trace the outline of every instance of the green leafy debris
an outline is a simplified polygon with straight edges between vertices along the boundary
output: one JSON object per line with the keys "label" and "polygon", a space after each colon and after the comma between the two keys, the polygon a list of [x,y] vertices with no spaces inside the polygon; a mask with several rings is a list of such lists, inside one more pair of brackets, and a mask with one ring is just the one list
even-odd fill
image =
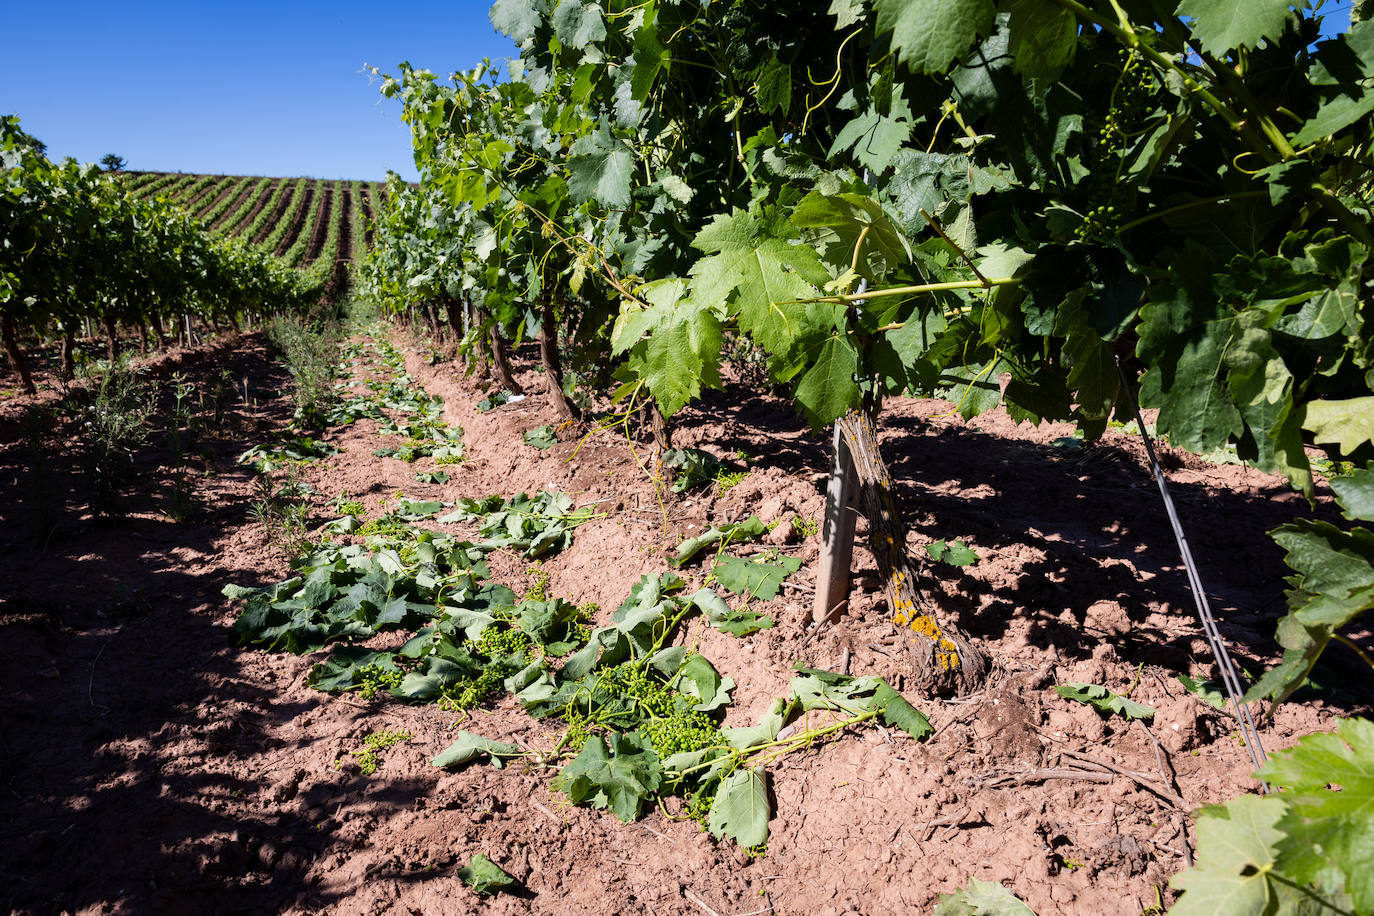
{"label": "green leafy debris", "polygon": [[520,886],[519,882],[484,854],[478,853],[472,857],[469,864],[458,869],[457,874],[473,891],[483,896],[488,896]]}
{"label": "green leafy debris", "polygon": [[526,756],[526,752],[517,745],[493,740],[467,731],[459,731],[457,740],[431,759],[432,766],[444,768],[460,768],[470,763],[487,757],[493,767],[500,769],[504,767],[507,760]]}
{"label": "green leafy debris", "polygon": [[948,894],[940,894],[932,916],[1036,916],[1035,912],[1001,884],[973,878],[966,886]]}
{"label": "green leafy debris", "polygon": [[547,450],[558,442],[552,425],[544,425],[523,433],[523,439],[526,444],[539,450]]}
{"label": "green leafy debris", "polygon": [[800,569],[801,558],[779,555],[757,559],[748,559],[727,555],[718,558],[712,568],[712,575],[721,586],[749,599],[770,600],[776,596],[782,583],[786,578]]}
{"label": "green leafy debris", "polygon": [[672,561],[673,566],[681,567],[692,561],[700,553],[710,547],[751,541],[763,537],[768,531],[767,527],[756,515],[752,515],[741,523],[729,523],[722,525],[715,525],[696,537],[685,540],[679,545],[676,556]]}
{"label": "green leafy debris", "polygon": [[1056,692],[1062,697],[1091,706],[1105,715],[1118,714],[1128,720],[1139,719],[1150,721],[1156,712],[1153,708],[1133,701],[1126,697],[1115,693],[1104,686],[1073,682],[1068,682],[1055,688]]}
{"label": "green leafy debris", "polygon": [[957,540],[950,542],[941,539],[925,546],[926,552],[933,560],[955,566],[963,567],[973,565],[980,559],[979,555],[970,548],[964,542]]}

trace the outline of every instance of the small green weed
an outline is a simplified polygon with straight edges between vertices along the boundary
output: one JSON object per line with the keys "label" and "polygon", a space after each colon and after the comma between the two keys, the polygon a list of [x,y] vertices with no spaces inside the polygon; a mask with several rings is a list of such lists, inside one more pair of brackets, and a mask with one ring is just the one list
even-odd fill
{"label": "small green weed", "polygon": [[149,434],[148,421],[155,409],[153,385],[129,370],[115,367],[103,375],[89,402],[79,405],[77,415],[82,431],[82,463],[93,484],[95,509],[110,515],[118,511],[118,494],[121,484],[132,473],[134,452],[147,440]]}
{"label": "small green weed", "polygon": [[819,534],[821,526],[819,521],[811,518],[804,518],[800,516],[794,516],[792,520],[793,527],[800,538],[804,539]]}
{"label": "small green weed", "polygon": [[749,472],[745,470],[733,472],[722,470],[714,478],[717,496],[722,497],[746,478]]}

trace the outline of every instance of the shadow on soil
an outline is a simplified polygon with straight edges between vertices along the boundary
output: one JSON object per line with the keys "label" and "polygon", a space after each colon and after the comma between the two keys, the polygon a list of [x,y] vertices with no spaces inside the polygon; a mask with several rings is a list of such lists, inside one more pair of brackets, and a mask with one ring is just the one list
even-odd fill
{"label": "shadow on soil", "polygon": [[[6,664],[0,666],[0,793],[7,797],[0,852],[10,877],[0,895],[0,909],[22,913],[55,913],[96,907],[108,912],[275,912],[303,895],[302,874],[312,858],[332,843],[327,827],[344,807],[329,785],[312,785],[287,805],[257,805],[247,817],[239,800],[282,778],[271,772],[274,755],[291,749],[268,732],[313,708],[313,702],[288,702],[279,685],[259,683],[244,673],[242,652],[230,649],[220,618],[224,583],[265,584],[279,571],[269,562],[228,562],[220,554],[223,537],[245,522],[253,497],[251,474],[233,459],[289,419],[288,376],[268,361],[259,339],[166,361],[150,370],[163,392],[158,417],[168,416],[167,382],[172,372],[185,372],[203,388],[226,372],[241,392],[187,460],[200,501],[187,524],[164,517],[172,459],[163,429],[135,457],[135,471],[122,486],[125,517],[100,518],[88,512],[89,488],[76,455],[81,431],[71,424],[26,429],[23,405],[8,404],[0,431],[0,564],[0,640]],[[368,788],[367,805],[408,807],[420,790],[399,780]],[[270,762],[253,773],[235,761],[260,755]]]}

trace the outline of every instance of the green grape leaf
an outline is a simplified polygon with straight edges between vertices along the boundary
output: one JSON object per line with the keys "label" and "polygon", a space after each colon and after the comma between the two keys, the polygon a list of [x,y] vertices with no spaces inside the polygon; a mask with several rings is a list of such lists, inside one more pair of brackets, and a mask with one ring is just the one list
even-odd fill
{"label": "green grape leaf", "polygon": [[522,437],[526,444],[538,450],[548,450],[558,442],[552,426],[547,424],[525,432]]}
{"label": "green grape leaf", "polygon": [[876,31],[879,35],[890,32],[892,45],[902,61],[914,71],[926,73],[945,73],[968,53],[977,39],[991,32],[995,13],[993,0],[872,0],[877,14]]}
{"label": "green grape leaf", "polygon": [[951,542],[941,539],[925,546],[926,552],[933,560],[955,566],[963,567],[975,564],[980,559],[979,555],[970,548],[963,541],[957,540]]}
{"label": "green grape leaf", "polygon": [[634,63],[631,79],[632,98],[641,103],[646,101],[654,83],[658,76],[669,69],[672,61],[672,53],[658,39],[656,23],[647,18],[645,22],[635,33],[633,57]]}
{"label": "green grape leaf", "polygon": [[974,878],[970,880],[967,886],[948,894],[940,894],[932,916],[1036,916],[1033,910],[999,883],[986,881]]}
{"label": "green grape leaf", "polygon": [[727,555],[719,558],[712,568],[712,574],[723,587],[746,597],[770,600],[776,596],[783,581],[801,567],[800,557],[778,556],[773,559],[752,560]]}
{"label": "green grape leaf", "polygon": [[1148,721],[1154,719],[1155,709],[1113,692],[1104,686],[1074,682],[1067,682],[1056,687],[1056,692],[1062,697],[1089,705],[1106,715],[1119,714],[1127,720],[1140,719]]}
{"label": "green grape leaf", "polygon": [[1356,913],[1374,912],[1374,814],[1374,722],[1362,719],[1339,720],[1337,733],[1308,735],[1293,748],[1273,753],[1260,775],[1265,781],[1285,789],[1280,797],[1289,809],[1277,826],[1285,834],[1277,843],[1278,865],[1285,875],[1301,883],[1315,884],[1329,890],[1342,887],[1350,894]]}
{"label": "green grape leaf", "polygon": [[792,77],[790,65],[772,55],[760,71],[757,82],[757,103],[760,110],[765,113],[776,111],[786,113],[791,105]]}
{"label": "green grape leaf", "polygon": [[933,735],[934,730],[927,717],[913,706],[899,693],[884,681],[879,681],[874,693],[874,702],[882,708],[882,718],[887,725],[900,729],[918,741]]}
{"label": "green grape leaf", "polygon": [[850,193],[826,195],[814,190],[796,206],[790,218],[793,225],[804,230],[809,240],[818,247],[822,257],[837,274],[855,265],[857,274],[872,281],[879,280],[890,270],[910,259],[911,249],[906,237],[889,218],[877,201],[862,195]]}
{"label": "green grape leaf", "polygon": [[766,773],[760,768],[737,769],[723,779],[709,811],[707,826],[712,835],[718,838],[728,836],[744,847],[758,846],[767,842],[770,811],[767,794]]}
{"label": "green grape leaf", "polygon": [[722,632],[739,637],[745,636],[764,629],[772,628],[775,624],[772,618],[755,612],[745,607],[733,611],[724,599],[711,588],[703,588],[691,597],[691,601],[703,614],[709,624]]}
{"label": "green grape leaf", "polygon": [[396,665],[393,654],[389,651],[375,651],[360,647],[339,647],[334,650],[326,661],[315,665],[308,675],[307,684],[315,689],[331,692],[351,689],[362,685],[361,670],[373,666],[391,674],[399,674],[400,670]]}
{"label": "green grape leaf", "polygon": [[460,768],[483,757],[489,757],[492,766],[498,769],[504,768],[506,759],[526,756],[525,752],[516,744],[496,741],[464,730],[458,733],[457,740],[431,759],[431,764],[436,767],[445,768]]}
{"label": "green grape leaf", "polygon": [[567,163],[569,195],[579,203],[592,201],[609,208],[623,208],[631,205],[630,180],[634,165],[634,155],[628,146],[611,136],[607,127],[603,124],[595,132],[581,137],[573,143]]}
{"label": "green grape leaf", "polygon": [[670,416],[698,397],[704,388],[718,388],[722,385],[719,370],[723,332],[719,318],[711,309],[698,307],[694,302],[682,301],[669,319],[657,328],[644,346],[641,374],[663,413]]}
{"label": "green grape leaf", "polygon": [[1331,478],[1329,484],[1346,518],[1352,520],[1374,521],[1374,467],[1367,467],[1343,476]]}
{"label": "green grape leaf", "polygon": [[814,429],[819,429],[845,414],[860,403],[862,392],[856,378],[859,368],[859,353],[848,336],[835,335],[826,337],[807,362],[809,366],[800,377],[795,388],[795,399]]}
{"label": "green grape leaf", "polygon": [[[1281,36],[1290,13],[1291,0],[1181,0],[1176,11],[1179,16],[1192,20],[1192,33],[1201,43],[1204,50],[1219,57],[1236,48],[1255,48],[1265,39],[1276,39]],[[1307,6],[1306,0],[1297,0],[1297,5],[1302,8]]]}
{"label": "green grape leaf", "polygon": [[609,808],[624,822],[634,821],[640,814],[646,799],[659,789],[662,779],[662,766],[653,751],[637,733],[621,734],[612,732],[609,736],[610,746],[598,734],[588,737],[579,755],[561,770],[552,782],[552,788],[565,793],[573,804],[589,804],[599,809]]}
{"label": "green grape leaf", "polygon": [[705,549],[719,543],[741,543],[758,539],[767,533],[767,527],[756,515],[752,515],[743,522],[713,526],[699,536],[685,540],[679,546],[676,555],[671,563],[679,568],[689,562]]}
{"label": "green grape leaf", "polygon": [[1302,427],[1312,432],[1316,443],[1336,445],[1344,454],[1349,454],[1365,443],[1374,441],[1374,395],[1343,400],[1313,400],[1306,405],[1306,417]]}
{"label": "green grape leaf", "polygon": [[1009,46],[1014,68],[1019,73],[1038,80],[1055,80],[1073,59],[1078,37],[1078,22],[1072,11],[1049,0],[1014,0],[1011,6]]}
{"label": "green grape leaf", "polygon": [[433,517],[445,505],[440,501],[420,501],[403,498],[398,500],[391,514],[405,521],[418,521]]}
{"label": "green grape leaf", "polygon": [[509,36],[519,45],[532,38],[541,21],[541,17],[548,12],[546,0],[495,0],[489,11],[489,19],[496,30]]}
{"label": "green grape leaf", "polygon": [[842,30],[853,24],[862,20],[866,12],[863,0],[832,0],[828,12],[836,17],[837,21],[835,26],[837,30]]}
{"label": "green grape leaf", "polygon": [[1247,701],[1269,696],[1281,703],[1300,686],[1338,629],[1374,607],[1374,533],[1359,527],[1346,532],[1326,522],[1298,519],[1271,532],[1272,536],[1286,550],[1285,561],[1296,573],[1290,580],[1295,587],[1288,592],[1290,611],[1279,623],[1277,637],[1285,652],[1279,665],[1264,674],[1245,696]]}
{"label": "green grape leaf", "polygon": [[1204,808],[1197,817],[1198,852],[1195,866],[1173,877],[1169,885],[1184,892],[1170,912],[1171,916],[1247,916],[1260,913],[1293,916],[1312,911],[1301,905],[1308,899],[1301,892],[1278,881],[1273,873],[1276,845],[1284,836],[1278,825],[1285,813],[1285,802],[1278,796],[1259,797],[1244,795],[1223,805]]}
{"label": "green grape leaf", "polygon": [[912,133],[912,113],[904,97],[894,88],[892,102],[885,114],[874,107],[867,108],[849,120],[837,134],[828,154],[831,159],[843,152],[851,150],[860,164],[878,174],[886,172]]}
{"label": "green grape leaf", "polygon": [[719,215],[695,236],[692,245],[708,254],[693,266],[691,298],[703,307],[724,313],[738,311],[740,328],[772,354],[785,357],[818,328],[833,327],[832,310],[811,308],[811,304],[792,301],[817,297],[829,276],[815,251],[808,246],[791,244],[798,231],[780,216],[738,210],[730,215]]}
{"label": "green grape leaf", "polygon": [[478,853],[473,856],[468,865],[458,869],[457,873],[460,878],[479,895],[488,896],[510,888],[518,886],[519,882],[482,853]]}
{"label": "green grape leaf", "polygon": [[591,43],[604,40],[607,34],[601,11],[593,4],[568,0],[562,0],[554,11],[553,24],[555,35],[566,46],[581,50]]}
{"label": "green grape leaf", "polygon": [[1185,674],[1181,674],[1176,677],[1183,687],[1199,699],[1216,709],[1226,713],[1230,712],[1228,698],[1217,682],[1213,681],[1200,681]]}
{"label": "green grape leaf", "polygon": [[729,704],[736,684],[732,678],[721,676],[707,658],[699,654],[693,654],[688,657],[678,670],[674,678],[673,684],[680,693],[698,700],[692,708],[697,711],[706,712],[720,708]]}

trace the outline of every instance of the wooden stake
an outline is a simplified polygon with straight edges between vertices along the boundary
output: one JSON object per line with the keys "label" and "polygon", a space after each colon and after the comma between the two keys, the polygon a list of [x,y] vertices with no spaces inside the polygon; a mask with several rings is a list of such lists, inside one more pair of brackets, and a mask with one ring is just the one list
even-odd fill
{"label": "wooden stake", "polygon": [[855,535],[855,514],[856,484],[853,463],[838,422],[834,427],[831,476],[827,487],[820,560],[812,618],[815,625],[821,626],[836,623],[844,614],[850,589],[853,544]]}

